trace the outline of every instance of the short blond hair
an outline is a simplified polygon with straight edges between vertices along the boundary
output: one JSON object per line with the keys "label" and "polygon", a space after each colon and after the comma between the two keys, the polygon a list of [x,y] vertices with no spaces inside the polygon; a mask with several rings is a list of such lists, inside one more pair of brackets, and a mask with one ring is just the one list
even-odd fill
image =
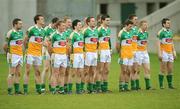
{"label": "short blond hair", "polygon": [[63,19],[65,23],[68,19],[72,19],[68,16],[64,16]]}
{"label": "short blond hair", "polygon": [[146,20],[141,20],[139,23],[139,27],[140,27],[144,24],[142,23],[147,23],[147,21]]}

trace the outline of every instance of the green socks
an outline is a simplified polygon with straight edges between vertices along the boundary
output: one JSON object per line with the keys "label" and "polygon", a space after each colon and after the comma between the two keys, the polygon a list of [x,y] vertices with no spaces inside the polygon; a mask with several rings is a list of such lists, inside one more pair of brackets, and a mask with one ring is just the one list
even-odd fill
{"label": "green socks", "polygon": [[44,89],[45,89],[45,84],[42,84],[41,88]]}
{"label": "green socks", "polygon": [[23,86],[24,90],[24,94],[27,94],[28,92],[28,84],[24,84]]}
{"label": "green socks", "polygon": [[149,90],[151,88],[150,83],[150,79],[146,78],[145,77],[145,81],[146,89]]}
{"label": "green socks", "polygon": [[135,81],[136,86],[135,84],[136,87],[136,90],[140,89],[139,79],[138,79],[136,80]]}
{"label": "green socks", "polygon": [[20,92],[19,89],[19,83],[15,83],[14,86],[16,95],[17,94]]}
{"label": "green socks", "polygon": [[100,81],[96,81],[96,87],[97,91],[100,91],[101,89],[101,82]]}
{"label": "green socks", "polygon": [[97,89],[96,85],[97,84],[93,83],[93,91],[96,91]]}
{"label": "green socks", "polygon": [[93,92],[93,83],[88,83],[87,85],[87,89],[89,93]]}
{"label": "green socks", "polygon": [[59,91],[60,86],[58,84],[56,87],[56,91]]}
{"label": "green socks", "polygon": [[131,80],[131,90],[136,90],[136,87],[135,80]]}
{"label": "green socks", "polygon": [[128,88],[128,82],[125,82],[124,86],[124,90],[126,91],[130,90]]}
{"label": "green socks", "polygon": [[101,88],[102,92],[107,92],[108,88],[108,82],[103,82],[103,84],[101,84]]}
{"label": "green socks", "polygon": [[76,83],[76,93],[79,94],[81,93],[81,83]]}
{"label": "green socks", "polygon": [[52,88],[50,84],[49,85],[49,90],[51,93],[52,89]]}
{"label": "green socks", "polygon": [[124,87],[125,83],[124,82],[120,82],[119,85],[119,91],[124,91]]}
{"label": "green socks", "polygon": [[51,88],[51,93],[54,94],[56,93],[56,88]]}
{"label": "green socks", "polygon": [[89,89],[91,93],[93,90],[93,83],[89,83]]}
{"label": "green socks", "polygon": [[68,90],[68,85],[66,84],[64,84],[64,90],[67,94]]}
{"label": "green socks", "polygon": [[159,74],[159,85],[162,90],[163,88],[163,83],[164,75]]}
{"label": "green socks", "polygon": [[41,94],[41,85],[40,84],[36,84],[36,92],[40,94]]}
{"label": "green socks", "polygon": [[68,89],[71,94],[72,90],[73,84],[71,83],[68,84]]}
{"label": "green socks", "polygon": [[8,91],[8,95],[12,95],[12,87],[10,87],[6,90]]}
{"label": "green socks", "polygon": [[167,78],[168,86],[169,88],[173,88],[172,81],[172,75],[168,75],[166,76]]}
{"label": "green socks", "polygon": [[82,92],[83,90],[84,92],[84,82],[81,82],[80,84],[81,88],[80,86]]}
{"label": "green socks", "polygon": [[59,86],[59,90],[61,94],[64,94],[64,86]]}

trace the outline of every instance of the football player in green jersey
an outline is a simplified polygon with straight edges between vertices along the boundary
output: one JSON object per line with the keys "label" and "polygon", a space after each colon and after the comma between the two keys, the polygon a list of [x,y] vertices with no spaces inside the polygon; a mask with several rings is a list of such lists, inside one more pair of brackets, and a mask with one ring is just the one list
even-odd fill
{"label": "football player in green jersey", "polygon": [[138,65],[135,67],[137,67],[136,71],[139,72],[140,70],[141,65],[144,71],[144,75],[146,90],[153,89],[151,88],[150,79],[150,62],[148,53],[147,49],[148,43],[148,38],[149,36],[147,31],[148,25],[147,21],[145,20],[141,20],[143,21],[140,21],[139,25],[139,29],[137,35],[137,49],[135,55],[136,58],[133,60],[136,61]]}
{"label": "football player in green jersey", "polygon": [[41,77],[40,66],[42,63],[42,49],[44,45],[47,45],[44,43],[45,35],[45,31],[43,27],[45,23],[44,21],[44,17],[41,15],[37,15],[34,17],[34,21],[35,25],[29,28],[27,32],[27,34],[24,40],[24,45],[26,49],[26,67],[24,77],[24,86],[23,84],[24,90],[24,94],[27,94],[28,92],[28,87],[30,72],[31,67],[33,66],[35,71],[35,75],[36,91],[39,94],[41,94],[41,82],[42,84]]}
{"label": "football player in green jersey", "polygon": [[[47,76],[50,80],[51,73],[49,73],[49,70],[51,70],[50,61],[50,56],[48,52],[47,47],[43,47],[43,52],[42,50],[43,54],[43,60],[44,60],[43,64],[44,62],[43,66],[43,70],[41,78],[42,78],[42,91],[45,91],[45,85]],[[51,34],[56,31],[56,25],[59,19],[60,18],[54,17],[51,21],[51,23],[47,26],[44,28],[46,33],[46,36],[45,41],[48,40]],[[49,82],[49,89],[51,92],[51,86]]]}
{"label": "football player in green jersey", "polygon": [[[58,21],[57,26],[57,30],[50,36],[49,41],[50,44],[48,48],[49,48],[49,52],[51,55],[52,72],[51,81],[52,91],[51,91],[54,95],[57,92],[61,94],[65,94],[64,89],[64,83],[65,73],[67,66],[67,37],[65,32],[66,26],[64,21]],[[57,87],[58,86],[60,87]]]}
{"label": "football player in green jersey", "polygon": [[140,89],[139,82],[139,72],[137,68],[138,68],[138,62],[136,62],[137,59],[136,58],[137,44],[137,36],[138,30],[139,30],[137,26],[138,24],[138,17],[134,14],[133,14],[129,16],[129,21],[130,19],[133,23],[133,26],[131,30],[132,36],[132,44],[134,56],[133,69],[133,73],[131,75],[131,90],[136,90]]}
{"label": "football player in green jersey", "polygon": [[157,45],[158,43],[158,55],[160,63],[160,68],[159,79],[159,83],[160,89],[163,89],[164,87],[163,83],[164,77],[165,74],[167,73],[166,79],[167,77],[168,86],[170,89],[174,89],[173,84],[173,63],[175,58],[176,60],[176,53],[173,42],[173,33],[171,29],[170,30],[171,24],[171,23],[170,19],[166,18],[165,18],[163,19],[162,20],[162,29],[159,31],[157,36],[158,38]]}
{"label": "football player in green jersey", "polygon": [[18,18],[15,18],[13,21],[13,28],[7,33],[6,38],[6,42],[4,46],[4,50],[7,54],[7,60],[9,64],[9,73],[7,78],[8,88],[8,94],[11,95],[12,95],[13,84],[14,84],[15,92],[15,94],[21,94],[19,89],[20,87],[19,88],[20,73],[21,66],[23,65],[23,31],[21,30],[22,28],[22,20]]}
{"label": "football player in green jersey", "polygon": [[[85,54],[86,52],[85,57],[85,72],[87,76],[88,81],[88,85],[87,90],[88,88],[88,93],[93,93],[94,89],[93,87],[95,83],[94,79],[95,79],[97,63],[97,53],[98,35],[98,31],[96,27],[96,21],[94,17],[88,17],[87,20],[88,27],[85,29],[83,31],[85,42]],[[100,81],[98,81],[98,88],[100,91]],[[85,81],[85,79],[82,83],[82,87],[83,85]]]}
{"label": "football player in green jersey", "polygon": [[99,72],[101,76],[102,80],[101,83],[102,81],[101,88],[102,92],[109,92],[108,87],[108,79],[109,71],[109,67],[111,60],[111,51],[112,53],[111,46],[111,31],[109,27],[110,23],[110,16],[108,15],[103,15],[101,18],[102,24],[98,29],[98,40],[99,38],[98,42],[99,44],[98,46],[100,58],[100,70]]}
{"label": "football player in green jersey", "polygon": [[[70,67],[71,67],[70,59],[70,55],[68,54],[67,66],[65,76],[65,80],[64,89],[66,93],[71,94],[72,92],[72,87],[73,83],[72,85],[72,79],[73,75],[71,75],[71,71]],[[64,19],[63,19],[66,25],[66,29],[65,33],[66,31],[68,42],[69,40],[70,35],[73,31],[72,26],[72,21],[70,17],[66,16],[65,15]],[[67,45],[68,51],[69,49],[69,45]]]}
{"label": "football player in green jersey", "polygon": [[133,25],[133,22],[129,20],[128,19],[125,23],[125,27],[121,30],[120,31],[118,35],[119,44],[118,44],[119,46],[117,51],[119,51],[119,58],[118,63],[120,64],[121,68],[119,80],[119,91],[127,91],[129,90],[128,86],[130,78],[130,74],[132,73],[133,61],[133,56],[132,39],[132,33],[130,32]]}
{"label": "football player in green jersey", "polygon": [[71,58],[73,64],[72,69],[72,73],[74,73],[76,77],[76,92],[77,94],[81,94],[82,92],[81,87],[82,77],[84,74],[84,47],[84,37],[82,33],[81,34],[82,25],[80,20],[77,19],[73,21],[72,26],[74,30],[71,34],[70,36]]}

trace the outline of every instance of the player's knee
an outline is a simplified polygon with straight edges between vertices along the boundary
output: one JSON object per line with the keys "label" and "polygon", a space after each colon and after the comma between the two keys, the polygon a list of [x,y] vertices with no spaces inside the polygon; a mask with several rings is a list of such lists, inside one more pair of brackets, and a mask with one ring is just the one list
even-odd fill
{"label": "player's knee", "polygon": [[18,78],[21,76],[20,73],[15,73],[15,77]]}
{"label": "player's knee", "polygon": [[10,79],[14,77],[15,75],[12,73],[8,74],[8,77],[6,78]]}
{"label": "player's knee", "polygon": [[18,77],[22,76],[21,75],[19,71],[14,74]]}
{"label": "player's knee", "polygon": [[139,69],[137,67],[133,69],[133,73],[139,73]]}
{"label": "player's knee", "polygon": [[101,75],[103,72],[103,68],[101,66],[100,71]]}
{"label": "player's knee", "polygon": [[65,74],[66,77],[70,76],[69,75],[69,71],[66,71]]}
{"label": "player's knee", "polygon": [[170,74],[174,71],[173,70],[172,68],[168,68],[168,74]]}
{"label": "player's knee", "polygon": [[150,74],[150,69],[148,68],[146,68],[145,71],[146,74]]}
{"label": "player's knee", "polygon": [[53,72],[52,74],[52,78],[57,77],[58,77],[58,72]]}
{"label": "player's knee", "polygon": [[166,68],[162,69],[164,68],[161,68],[161,73],[165,73],[166,72]]}
{"label": "player's knee", "polygon": [[125,69],[121,69],[121,72],[123,75],[126,74],[127,70]]}
{"label": "player's knee", "polygon": [[35,71],[35,76],[40,76],[40,71],[38,70]]}
{"label": "player's knee", "polygon": [[49,71],[49,67],[46,67],[45,70],[45,72],[48,72]]}
{"label": "player's knee", "polygon": [[131,72],[127,71],[126,70],[126,75],[129,76],[130,76]]}
{"label": "player's knee", "polygon": [[65,75],[65,72],[61,72],[58,74],[62,77],[66,76]]}
{"label": "player's knee", "polygon": [[106,75],[110,74],[109,73],[109,70],[108,69],[103,73]]}
{"label": "player's knee", "polygon": [[25,75],[29,76],[30,74],[30,70],[26,70]]}
{"label": "player's knee", "polygon": [[76,75],[78,76],[76,77],[81,77],[81,73],[79,72],[78,71]]}

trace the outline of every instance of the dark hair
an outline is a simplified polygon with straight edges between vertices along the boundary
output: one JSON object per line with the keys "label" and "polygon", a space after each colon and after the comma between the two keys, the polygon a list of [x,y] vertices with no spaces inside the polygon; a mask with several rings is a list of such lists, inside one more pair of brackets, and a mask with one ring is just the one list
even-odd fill
{"label": "dark hair", "polygon": [[89,22],[90,22],[91,18],[95,18],[93,17],[88,17],[86,20],[86,22],[87,26]]}
{"label": "dark hair", "polygon": [[162,27],[164,27],[163,24],[166,24],[166,21],[170,21],[171,20],[167,18],[163,18],[161,22],[162,23]]}
{"label": "dark hair", "polygon": [[35,16],[34,19],[34,23],[37,24],[37,20],[39,20],[39,17],[43,17],[43,16],[39,14]]}
{"label": "dark hair", "polygon": [[73,21],[72,24],[73,29],[75,29],[75,26],[77,26],[78,22],[82,22],[81,21],[77,19]]}
{"label": "dark hair", "polygon": [[58,22],[59,20],[59,18],[58,17],[54,17],[51,21],[53,24]]}
{"label": "dark hair", "polygon": [[128,20],[125,21],[124,26],[126,25],[127,26],[130,24],[134,25],[133,24],[133,22],[132,21],[128,19]]}
{"label": "dark hair", "polygon": [[130,20],[131,20],[135,17],[137,16],[134,14],[130,14],[128,18]]}
{"label": "dark hair", "polygon": [[16,19],[13,19],[13,23],[12,21],[13,27],[17,24],[18,24],[18,21],[22,21],[22,20],[18,18],[14,18]]}
{"label": "dark hair", "polygon": [[105,18],[110,18],[110,16],[108,15],[102,15],[101,17],[101,21],[107,19]]}

